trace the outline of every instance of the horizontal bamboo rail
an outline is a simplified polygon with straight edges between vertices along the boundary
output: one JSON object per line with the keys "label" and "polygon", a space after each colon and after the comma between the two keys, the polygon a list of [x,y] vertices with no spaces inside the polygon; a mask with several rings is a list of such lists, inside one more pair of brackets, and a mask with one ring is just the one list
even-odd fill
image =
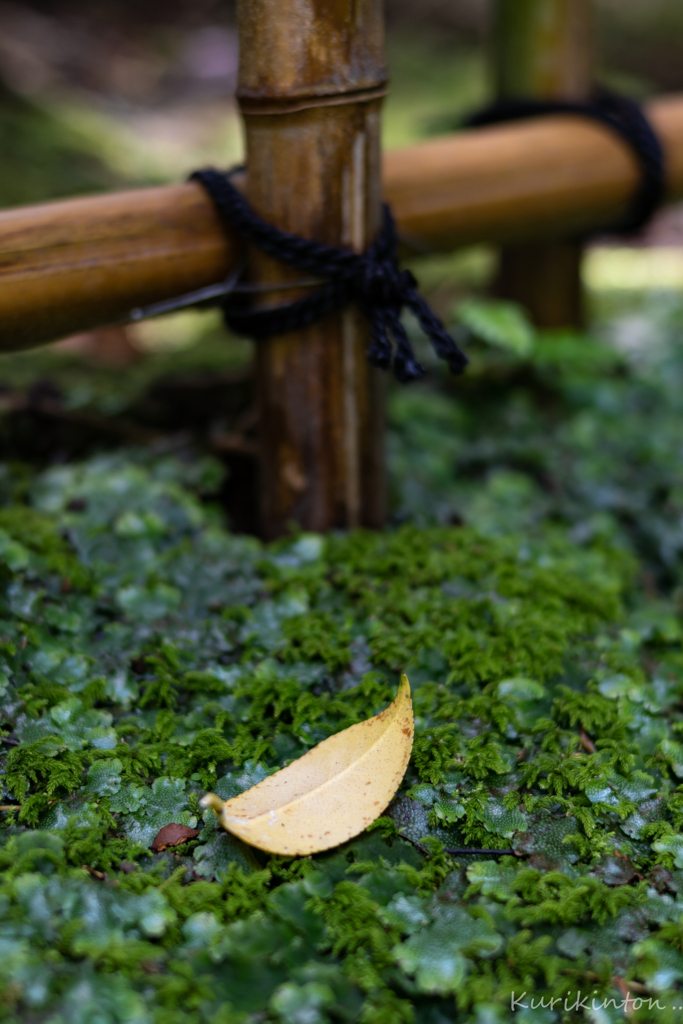
{"label": "horizontal bamboo rail", "polygon": [[[21,349],[124,318],[134,308],[207,286],[224,278],[239,261],[241,249],[238,239],[227,237],[200,185],[190,183],[50,203],[0,211],[0,350]],[[576,116],[561,115],[432,139],[410,148],[386,153],[383,159],[383,192],[393,208],[405,241],[416,251],[446,250],[473,243],[567,237],[583,230],[608,227],[624,212],[640,177],[637,162],[627,146],[608,130]],[[646,110],[662,140],[666,154],[668,199],[683,198],[683,96],[652,100]]]}

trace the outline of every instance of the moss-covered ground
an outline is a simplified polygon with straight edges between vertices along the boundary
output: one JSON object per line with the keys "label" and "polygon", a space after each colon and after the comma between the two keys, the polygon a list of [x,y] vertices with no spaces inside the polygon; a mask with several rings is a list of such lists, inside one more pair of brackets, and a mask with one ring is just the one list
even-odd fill
{"label": "moss-covered ground", "polygon": [[[681,620],[683,350],[676,305],[639,314],[648,325],[647,346],[634,345],[634,327],[611,329],[620,345],[568,336],[537,339],[513,313],[469,304],[459,318],[474,360],[468,378],[456,384],[434,373],[429,384],[392,393],[390,444],[394,522],[385,532],[294,536],[271,546],[228,530],[219,501],[231,485],[198,432],[163,446],[93,449],[71,462],[25,440],[43,421],[5,419],[4,435],[10,455],[0,479],[0,685],[2,691],[1,1004],[5,1020],[62,1024],[323,1024],[341,1021],[387,1024],[678,1021],[683,996],[683,632]],[[204,791],[235,795],[331,734],[386,707],[404,669],[412,682],[416,720],[414,755],[398,797],[375,827],[343,847],[311,858],[271,858],[232,840],[198,804]],[[140,367],[114,403],[115,379],[49,356],[51,408],[81,409],[84,424],[143,420],[152,372]],[[5,361],[6,399],[28,386],[25,356]],[[154,852],[152,840],[169,823],[185,826],[186,842]],[[47,361],[35,366],[45,394]],[[508,852],[455,854],[461,848]]]}

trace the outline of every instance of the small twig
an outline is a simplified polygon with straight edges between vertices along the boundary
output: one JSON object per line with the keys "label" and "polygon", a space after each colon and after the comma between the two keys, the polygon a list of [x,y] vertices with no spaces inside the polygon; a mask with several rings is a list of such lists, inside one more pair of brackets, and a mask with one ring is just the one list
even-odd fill
{"label": "small twig", "polygon": [[254,404],[243,411],[237,418],[233,426],[233,430],[238,433],[246,433],[258,425],[259,419],[259,410]]}
{"label": "small twig", "polygon": [[615,976],[611,980],[619,989],[622,985],[631,991],[640,994],[650,994],[651,990],[649,987],[644,984],[636,981],[630,980],[626,981]]}
{"label": "small twig", "polygon": [[149,443],[163,436],[159,431],[147,429],[127,420],[106,417],[96,413],[64,408],[58,400],[47,398],[37,398],[27,394],[16,394],[0,398],[0,413],[9,413],[28,412],[56,419],[112,434],[134,443]]}
{"label": "small twig", "polygon": [[255,456],[259,454],[259,446],[257,440],[246,435],[257,426],[259,417],[257,407],[252,405],[242,412],[234,422],[232,430],[221,433],[216,433],[210,436],[209,441],[214,450],[225,452],[233,452]]}
{"label": "small twig", "polygon": [[503,855],[517,855],[513,849],[499,849],[477,848],[444,848],[444,852],[454,855],[480,854]]}
{"label": "small twig", "polygon": [[[624,1001],[623,1008],[625,1017],[630,1020],[635,1009],[633,1005],[634,999],[632,995],[632,991],[638,991],[631,982],[619,977],[612,977],[612,982],[619,991]],[[642,992],[643,986],[639,986]]]}
{"label": "small twig", "polygon": [[0,812],[7,812],[15,810],[20,810],[22,805],[2,805],[0,808]]}
{"label": "small twig", "polygon": [[102,881],[106,878],[105,873],[99,870],[95,869],[88,865],[84,865],[84,868],[91,876],[100,881]]}
{"label": "small twig", "polygon": [[230,432],[219,435],[213,436],[210,440],[211,447],[216,451],[223,452],[232,452],[254,456],[258,455],[258,443],[254,440],[249,439],[238,433],[234,432]]}
{"label": "small twig", "polygon": [[580,738],[581,744],[584,748],[589,754],[594,754],[596,751],[596,746],[590,738],[582,727],[580,734]]}
{"label": "small twig", "polygon": [[[448,848],[444,847],[444,852],[453,855],[482,854],[521,856],[512,849],[495,849],[473,848]],[[409,842],[424,855],[429,855],[430,851],[417,840],[410,837],[399,831],[399,836],[403,839]]]}
{"label": "small twig", "polygon": [[[627,987],[633,992],[643,995],[649,995],[652,991],[645,984],[631,980],[627,981],[615,975],[610,979],[612,984],[620,990]],[[578,969],[567,968],[563,968],[561,973],[570,977],[581,978],[591,982],[600,982],[601,976],[595,972],[590,970],[583,971]]]}

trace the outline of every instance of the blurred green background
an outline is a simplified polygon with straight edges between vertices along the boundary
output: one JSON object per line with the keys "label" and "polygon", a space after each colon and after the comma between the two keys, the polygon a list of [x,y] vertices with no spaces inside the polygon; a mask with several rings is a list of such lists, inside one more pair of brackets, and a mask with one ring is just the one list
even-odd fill
{"label": "blurred green background", "polygon": [[[135,5],[135,14],[124,0],[102,0],[95,5],[76,0],[44,2],[0,2],[0,133],[0,202],[1,206],[111,186],[113,181],[129,183],[176,180],[203,159],[226,163],[239,157],[241,150],[239,123],[232,100],[238,56],[233,3],[222,0],[160,2],[147,0]],[[387,0],[388,54],[392,86],[385,110],[385,145],[408,144],[437,130],[440,124],[479,103],[488,93],[487,48],[490,6],[486,0]],[[600,76],[639,96],[683,88],[683,64],[679,58],[683,33],[683,7],[675,0],[596,0],[596,62]]]}

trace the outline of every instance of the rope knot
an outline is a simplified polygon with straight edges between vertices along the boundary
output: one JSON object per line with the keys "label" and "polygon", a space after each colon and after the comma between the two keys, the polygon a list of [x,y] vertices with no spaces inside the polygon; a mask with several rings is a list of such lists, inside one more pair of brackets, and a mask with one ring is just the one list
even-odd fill
{"label": "rope knot", "polygon": [[406,305],[412,292],[417,286],[416,280],[409,270],[401,270],[395,260],[385,260],[381,262],[374,262],[363,257],[363,262],[353,283],[353,288],[357,301],[365,307],[382,306],[400,310]]}
{"label": "rope knot", "polygon": [[468,360],[417,290],[417,283],[412,273],[399,267],[395,224],[388,206],[384,204],[382,225],[377,237],[363,254],[306,239],[273,227],[253,211],[244,197],[232,184],[227,175],[208,168],[190,176],[204,186],[222,218],[248,241],[276,260],[327,279],[327,283],[311,295],[282,306],[243,311],[224,309],[226,323],[234,330],[257,339],[303,328],[355,300],[370,321],[371,341],[367,353],[370,363],[383,369],[392,368],[398,381],[407,382],[422,376],[425,370],[416,358],[401,319],[402,309],[410,309],[439,357],[447,362],[452,372],[461,373]]}

